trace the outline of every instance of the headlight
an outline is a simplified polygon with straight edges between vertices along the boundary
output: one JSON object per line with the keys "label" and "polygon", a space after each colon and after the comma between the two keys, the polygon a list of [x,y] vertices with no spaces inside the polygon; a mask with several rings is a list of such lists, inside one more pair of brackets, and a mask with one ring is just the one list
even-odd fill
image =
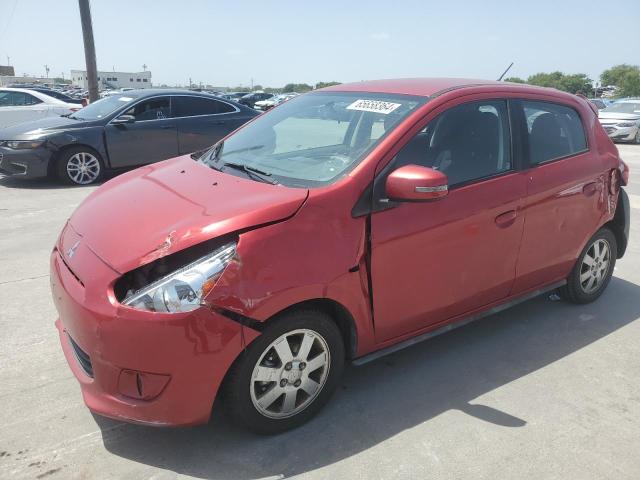
{"label": "headlight", "polygon": [[212,289],[225,268],[235,254],[236,243],[228,243],[215,251],[162,278],[139,290],[128,294],[122,303],[126,305],[137,309],[155,312],[186,312],[194,310],[201,306],[204,298]]}
{"label": "headlight", "polygon": [[620,127],[632,127],[636,126],[636,122],[624,122],[622,123],[618,123],[617,126]]}
{"label": "headlight", "polygon": [[45,141],[4,141],[0,143],[0,145],[5,146],[9,148],[18,150],[19,149],[32,149],[40,147]]}

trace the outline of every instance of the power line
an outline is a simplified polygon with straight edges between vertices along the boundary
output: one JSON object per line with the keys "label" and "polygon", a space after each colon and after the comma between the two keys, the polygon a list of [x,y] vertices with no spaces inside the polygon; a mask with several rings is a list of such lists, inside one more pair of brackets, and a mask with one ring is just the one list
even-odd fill
{"label": "power line", "polygon": [[17,6],[18,0],[15,0],[10,14],[8,18],[10,18],[9,19],[4,29],[0,35],[0,39],[1,41],[4,36],[4,35],[8,30],[10,25]]}

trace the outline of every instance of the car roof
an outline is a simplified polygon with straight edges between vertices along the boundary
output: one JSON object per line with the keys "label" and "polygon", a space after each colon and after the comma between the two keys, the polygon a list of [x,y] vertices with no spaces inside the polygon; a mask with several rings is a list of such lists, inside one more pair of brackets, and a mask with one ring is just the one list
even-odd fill
{"label": "car roof", "polygon": [[525,84],[477,79],[461,78],[403,78],[401,79],[392,79],[374,80],[342,84],[328,87],[321,89],[321,91],[360,92],[380,93],[399,94],[430,97],[448,90],[479,86],[502,86],[507,85],[525,90],[539,91],[541,90],[547,92],[552,89]]}

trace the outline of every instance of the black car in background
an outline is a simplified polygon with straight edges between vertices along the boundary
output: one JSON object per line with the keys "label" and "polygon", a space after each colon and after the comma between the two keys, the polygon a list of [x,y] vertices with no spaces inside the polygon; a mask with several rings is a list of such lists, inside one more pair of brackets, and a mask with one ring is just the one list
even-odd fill
{"label": "black car in background", "polygon": [[260,92],[256,92],[254,93],[250,93],[242,97],[238,101],[238,103],[245,105],[251,108],[254,108],[256,102],[267,99],[272,98],[275,94]]}
{"label": "black car in background", "polygon": [[130,91],[104,98],[68,116],[54,117],[24,123],[0,130],[0,172],[30,178],[56,174],[63,182],[75,184],[88,184],[98,181],[107,169],[117,169],[147,164],[205,149],[256,116],[258,112],[245,106],[207,94],[186,91],[145,89]]}

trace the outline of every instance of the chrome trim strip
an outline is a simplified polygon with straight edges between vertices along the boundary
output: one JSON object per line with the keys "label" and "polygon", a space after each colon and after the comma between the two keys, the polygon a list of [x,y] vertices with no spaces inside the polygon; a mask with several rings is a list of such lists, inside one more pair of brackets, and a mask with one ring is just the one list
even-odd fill
{"label": "chrome trim strip", "polygon": [[[200,98],[219,101],[234,108],[234,112],[227,112],[215,114],[211,114],[177,117],[167,117],[162,119],[144,120],[133,122],[136,123],[141,123],[158,121],[169,120],[176,120],[186,118],[195,118],[207,116],[216,116],[232,114],[242,111],[234,105],[229,103],[224,100],[217,97],[211,98],[203,96],[187,94],[174,94],[168,93],[166,94],[160,94],[142,98],[135,102],[128,105],[111,118],[107,124],[110,125],[112,121],[122,115],[127,111],[138,104],[151,99],[169,97],[185,97]],[[173,114],[173,107],[170,102],[171,113]],[[123,92],[123,96],[126,96],[126,92]]]}
{"label": "chrome trim strip", "polygon": [[448,185],[443,185],[439,186],[432,186],[434,187],[426,186],[416,186],[415,188],[415,192],[418,193],[428,193],[439,192],[448,191]]}

